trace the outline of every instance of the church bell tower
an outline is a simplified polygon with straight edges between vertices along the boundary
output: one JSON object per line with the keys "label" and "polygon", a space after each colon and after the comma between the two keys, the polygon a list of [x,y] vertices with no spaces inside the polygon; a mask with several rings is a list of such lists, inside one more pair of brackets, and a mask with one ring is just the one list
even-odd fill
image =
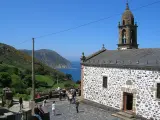
{"label": "church bell tower", "polygon": [[119,50],[132,49],[138,49],[137,38],[137,27],[138,27],[136,23],[134,23],[134,17],[132,13],[129,8],[128,1],[126,4],[126,9],[122,16],[122,20],[120,24],[120,21],[118,26],[119,30],[119,41],[118,48]]}

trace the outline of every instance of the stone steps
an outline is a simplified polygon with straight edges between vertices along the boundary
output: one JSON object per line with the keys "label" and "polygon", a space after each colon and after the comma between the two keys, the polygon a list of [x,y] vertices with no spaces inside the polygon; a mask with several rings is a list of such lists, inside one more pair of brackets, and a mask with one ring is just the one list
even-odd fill
{"label": "stone steps", "polygon": [[137,120],[134,118],[128,118],[124,116],[117,114],[112,114],[112,116],[119,118],[123,120]]}
{"label": "stone steps", "polygon": [[134,115],[134,113],[130,112],[126,111],[128,112],[118,112],[114,114],[111,115],[119,118],[120,118],[124,120],[135,120]]}
{"label": "stone steps", "polygon": [[117,114],[124,116],[128,118],[133,118],[134,116],[135,115],[124,112],[118,112]]}

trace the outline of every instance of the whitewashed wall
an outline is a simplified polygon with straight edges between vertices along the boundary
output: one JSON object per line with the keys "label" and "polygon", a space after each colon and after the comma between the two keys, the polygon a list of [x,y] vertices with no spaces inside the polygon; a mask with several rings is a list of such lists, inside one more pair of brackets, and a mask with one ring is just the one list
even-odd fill
{"label": "whitewashed wall", "polygon": [[[156,83],[160,81],[160,72],[154,71],[126,69],[110,68],[90,67],[84,66],[83,86],[84,98],[85,99],[93,101],[104,105],[118,109],[122,109],[123,101],[123,88],[133,88],[133,91],[137,94],[134,94],[135,106],[135,110],[137,115],[140,115],[146,118],[152,118],[158,120],[160,120],[160,100],[156,99]],[[103,76],[107,76],[108,78],[108,88],[103,88]],[[127,83],[128,85],[125,84]]]}

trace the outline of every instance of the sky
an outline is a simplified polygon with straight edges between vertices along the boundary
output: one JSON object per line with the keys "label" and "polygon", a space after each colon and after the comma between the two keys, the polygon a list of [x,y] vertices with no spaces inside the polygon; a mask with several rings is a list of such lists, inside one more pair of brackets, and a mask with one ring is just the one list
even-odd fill
{"label": "sky", "polygon": [[[32,49],[32,38],[34,38],[68,29],[97,20],[111,16],[113,17],[92,24],[68,31],[59,33],[44,37],[35,39],[35,49],[49,49],[53,50],[57,52],[64,57],[72,61],[79,60],[83,52],[87,56],[101,49],[103,43],[106,49],[111,50],[117,49],[118,39],[118,22],[121,21],[121,17],[125,9],[126,5],[126,0],[2,0],[0,6],[0,42],[13,46],[18,49]],[[129,0],[129,6],[133,13],[136,21],[138,25],[138,40],[139,48],[159,48],[160,44],[160,2],[137,10],[132,10],[148,4],[159,0]]]}

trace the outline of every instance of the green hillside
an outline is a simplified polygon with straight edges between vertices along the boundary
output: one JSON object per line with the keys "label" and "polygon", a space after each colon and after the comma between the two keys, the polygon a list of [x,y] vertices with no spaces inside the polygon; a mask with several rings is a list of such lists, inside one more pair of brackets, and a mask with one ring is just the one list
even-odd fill
{"label": "green hillside", "polygon": [[48,83],[46,84],[49,85],[53,85],[55,81],[55,79],[53,77],[49,76],[40,75],[36,75],[35,77],[37,81],[44,82]]}
{"label": "green hillside", "polygon": [[[28,55],[20,51],[15,49],[15,48],[5,44],[1,43],[0,44],[0,63],[4,63],[10,65],[15,66],[23,70],[27,70],[26,69],[31,71],[32,64],[32,60],[31,56]],[[44,74],[48,73],[49,75],[53,75],[57,74],[61,76],[65,76],[64,74],[56,70],[49,67],[37,60],[35,60],[35,70],[36,74]],[[45,73],[42,73],[43,71]],[[39,73],[40,71],[41,73]]]}
{"label": "green hillside", "polygon": [[[28,55],[8,45],[0,43],[0,95],[2,92],[2,88],[6,87],[10,87],[12,90],[14,94],[14,96],[19,98],[20,96],[27,100],[30,98],[32,83],[32,72],[31,70],[32,60],[31,56]],[[35,83],[36,91],[39,92],[44,92],[55,88],[59,86],[61,87],[70,86],[75,86],[75,83],[67,78],[67,75],[64,74],[60,72],[45,65],[37,60],[35,60]],[[59,82],[58,86],[57,84],[57,77],[59,81]]]}

